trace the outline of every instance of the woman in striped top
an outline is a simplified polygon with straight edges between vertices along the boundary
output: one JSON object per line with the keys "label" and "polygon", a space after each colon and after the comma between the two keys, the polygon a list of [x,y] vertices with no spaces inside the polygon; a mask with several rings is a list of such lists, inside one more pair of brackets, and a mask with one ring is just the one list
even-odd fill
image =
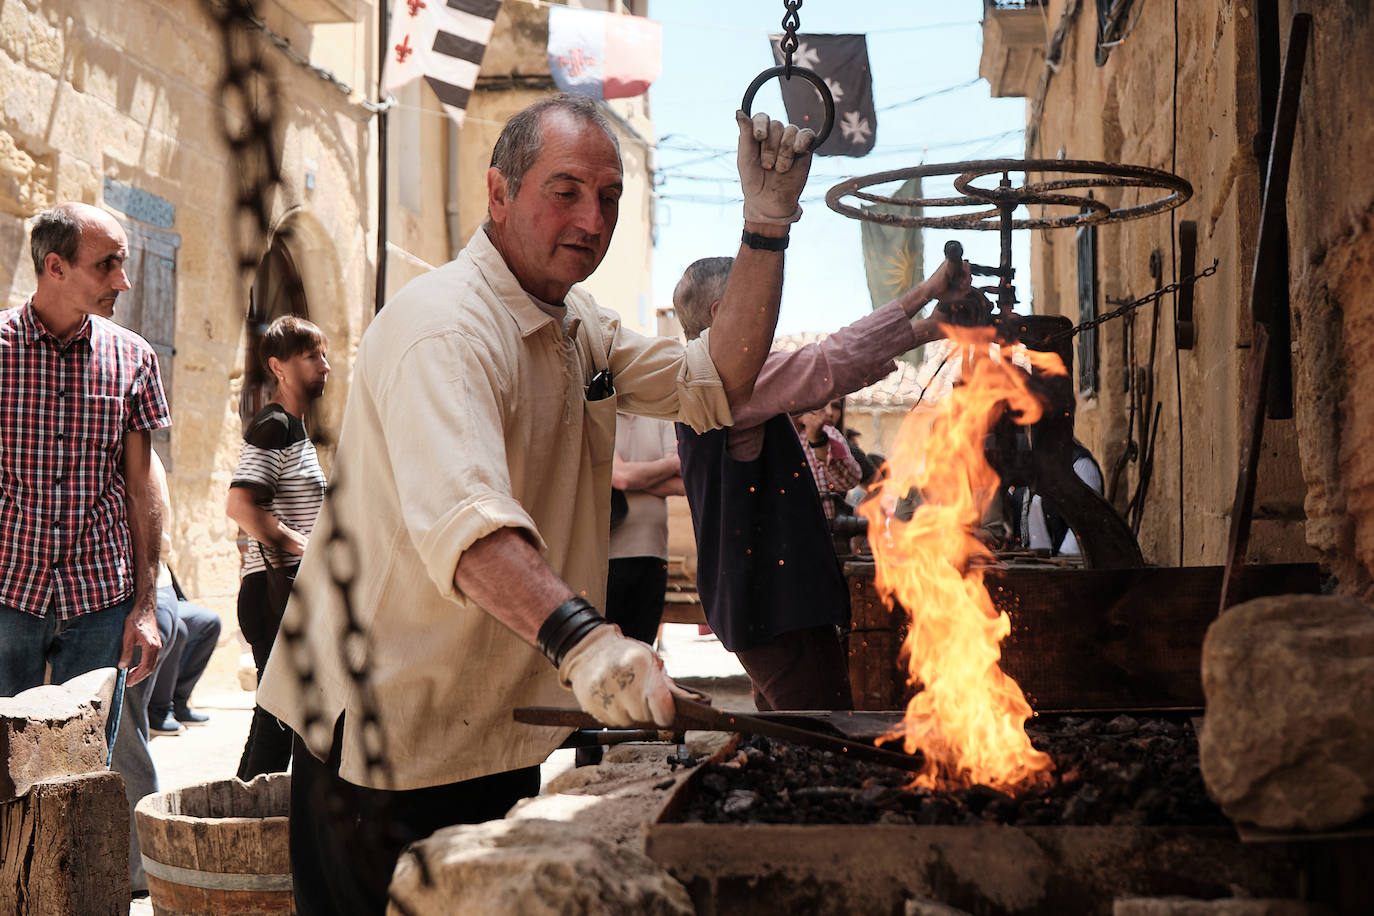
{"label": "woman in striped top", "polygon": [[[226,510],[229,517],[254,539],[245,557],[237,609],[241,632],[250,644],[259,678],[267,662],[299,563],[323,501],[326,480],[303,420],[309,404],[321,396],[329,373],[326,338],[316,325],[295,316],[282,316],[269,325],[259,349],[263,360],[277,382],[273,399],[254,418],[245,430],[238,466],[231,481]],[[237,776],[246,781],[261,773],[286,771],[291,756],[291,733],[260,707],[256,707]]]}

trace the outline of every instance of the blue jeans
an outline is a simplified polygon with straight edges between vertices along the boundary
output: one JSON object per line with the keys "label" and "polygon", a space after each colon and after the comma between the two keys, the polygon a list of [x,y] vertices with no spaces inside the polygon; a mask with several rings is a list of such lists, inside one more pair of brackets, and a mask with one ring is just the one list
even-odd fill
{"label": "blue jeans", "polygon": [[44,683],[46,665],[51,664],[51,683],[60,684],[80,675],[102,667],[116,667],[121,653],[124,624],[135,600],[132,595],[120,604],[60,621],[52,611],[41,618],[0,604],[0,696],[11,696]]}

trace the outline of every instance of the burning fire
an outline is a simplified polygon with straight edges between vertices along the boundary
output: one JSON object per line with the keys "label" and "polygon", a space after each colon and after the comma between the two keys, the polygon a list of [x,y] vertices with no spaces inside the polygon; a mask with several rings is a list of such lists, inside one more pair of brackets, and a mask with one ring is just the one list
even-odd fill
{"label": "burning fire", "polygon": [[[1027,386],[1028,374],[1011,362],[1011,349],[995,346],[992,328],[944,328],[962,359],[962,382],[932,408],[917,408],[907,416],[887,463],[878,498],[863,503],[877,568],[876,587],[890,606],[898,602],[912,617],[903,650],[908,666],[908,681],[919,689],[908,705],[902,725],[883,740],[902,737],[907,753],[923,752],[927,768],[916,777],[916,786],[946,789],[981,783],[1009,792],[1045,782],[1053,766],[1049,756],[1033,748],[1024,727],[1033,713],[1020,687],[1000,669],[1000,642],[1011,630],[1008,616],[995,610],[979,567],[969,561],[992,556],[975,534],[1001,481],[984,456],[984,441],[1006,409],[1020,425],[1038,421],[1042,405]],[[1038,370],[1063,375],[1065,367],[1055,354],[1019,350]],[[913,488],[920,503],[908,523],[891,516],[891,508]]]}

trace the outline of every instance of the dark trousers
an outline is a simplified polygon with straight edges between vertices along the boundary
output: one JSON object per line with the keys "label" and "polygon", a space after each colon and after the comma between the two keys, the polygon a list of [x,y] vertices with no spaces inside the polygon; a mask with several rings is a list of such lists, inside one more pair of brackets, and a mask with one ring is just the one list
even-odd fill
{"label": "dark trousers", "polygon": [[665,560],[655,557],[630,557],[610,559],[607,588],[606,615],[608,620],[619,625],[624,635],[653,645],[662,616],[667,578],[667,565]]}
{"label": "dark trousers", "polygon": [[450,784],[414,790],[391,791],[359,787],[338,776],[343,717],[335,727],[334,742],[327,760],[321,763],[299,737],[295,737],[289,821],[289,846],[297,916],[383,916],[392,873],[404,847],[446,826],[478,823],[503,817],[518,800],[538,794],[540,782],[539,767],[529,767]]}
{"label": "dark trousers", "polygon": [[176,615],[176,638],[169,652],[164,646],[164,658],[159,659],[159,669],[152,687],[148,708],[155,720],[162,721],[172,709],[185,710],[194,687],[206,668],[215,649],[222,626],[219,616],[212,611],[190,602],[177,599],[175,603]]}
{"label": "dark trousers", "polygon": [[762,647],[734,652],[752,680],[755,705],[760,711],[781,710],[845,710],[854,708],[848,675],[847,651],[837,630],[832,626],[820,626],[781,634]]}
{"label": "dark trousers", "polygon": [[[286,570],[261,571],[245,575],[241,581],[237,608],[240,630],[250,645],[260,682],[278,631],[289,593],[289,582],[295,579],[296,566]],[[260,774],[286,771],[291,760],[292,733],[261,706],[255,705],[248,736],[237,773],[239,779],[247,781]],[[278,576],[279,582],[272,583],[270,576]]]}

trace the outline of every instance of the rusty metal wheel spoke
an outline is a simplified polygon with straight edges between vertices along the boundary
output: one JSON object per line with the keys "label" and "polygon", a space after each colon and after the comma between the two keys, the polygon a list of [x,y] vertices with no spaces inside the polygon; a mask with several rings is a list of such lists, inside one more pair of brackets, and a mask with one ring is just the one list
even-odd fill
{"label": "rusty metal wheel spoke", "polygon": [[[1063,215],[1044,215],[1012,220],[1012,229],[1051,229],[1119,222],[1158,213],[1177,207],[1192,196],[1192,187],[1186,180],[1166,171],[1143,166],[1085,160],[1032,160],[996,159],[925,165],[882,172],[847,180],[834,185],[826,195],[827,205],[834,211],[853,218],[910,228],[925,227],[974,229],[990,231],[1002,229],[1000,212],[1035,206],[1071,207],[1080,212]],[[879,184],[935,176],[955,176],[953,183],[960,197],[904,198],[878,194],[867,189]],[[1156,189],[1161,195],[1143,203],[1114,208],[1099,198],[1055,192],[1120,188]],[[869,202],[922,210],[910,215],[875,213],[842,200],[847,197]],[[992,204],[994,209],[946,216],[925,216],[924,208],[970,207]],[[975,184],[979,179],[995,175],[1009,184],[988,189]],[[1030,181],[1031,175],[1079,175]],[[1021,184],[1010,183],[1013,175],[1022,177]]]}

